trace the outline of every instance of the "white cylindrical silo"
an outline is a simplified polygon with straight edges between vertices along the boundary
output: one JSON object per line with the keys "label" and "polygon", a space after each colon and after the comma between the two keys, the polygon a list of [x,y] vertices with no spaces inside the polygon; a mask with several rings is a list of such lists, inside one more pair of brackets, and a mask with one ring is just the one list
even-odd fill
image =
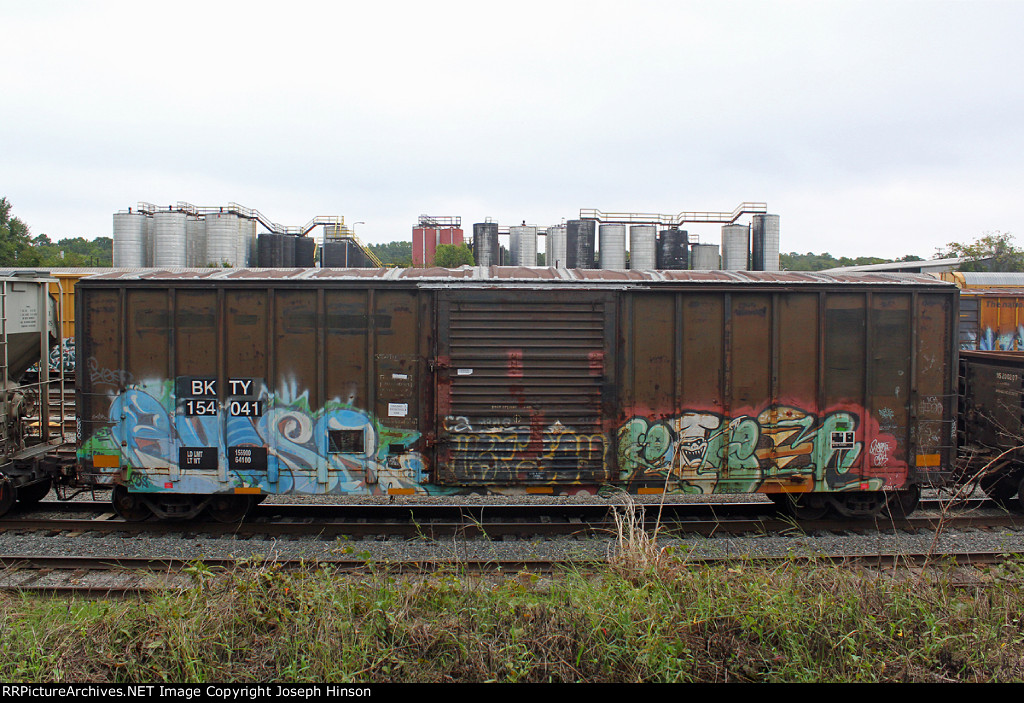
{"label": "white cylindrical silo", "polygon": [[187,216],[184,212],[170,211],[157,211],[153,217],[153,266],[158,267],[184,267],[186,263],[186,222]]}
{"label": "white cylindrical silo", "polygon": [[717,245],[705,244],[692,244],[690,247],[691,264],[690,268],[694,270],[720,270],[720,263],[719,248]]}
{"label": "white cylindrical silo", "polygon": [[531,226],[510,227],[512,262],[515,266],[537,267],[537,227]]}
{"label": "white cylindrical silo", "polygon": [[636,270],[656,270],[656,246],[657,228],[653,225],[632,225],[630,229],[630,244],[629,248],[630,254],[629,268]]}
{"label": "white cylindrical silo", "polygon": [[236,245],[239,235],[239,225],[237,216],[229,213],[213,213],[205,215],[206,231],[206,266],[212,265],[218,267],[235,265]]}
{"label": "white cylindrical silo", "polygon": [[154,242],[155,226],[153,216],[147,216],[145,221],[144,232],[144,266],[151,267],[154,265]]}
{"label": "white cylindrical silo", "polygon": [[141,268],[146,265],[145,253],[146,225],[147,218],[144,214],[135,212],[127,212],[113,214],[113,267]]}
{"label": "white cylindrical silo", "polygon": [[749,270],[749,229],[747,225],[730,224],[722,226],[722,269],[727,270]]}
{"label": "white cylindrical silo", "polygon": [[626,269],[626,255],[625,251],[626,239],[626,227],[622,224],[600,224],[599,229],[599,255],[600,269]]}
{"label": "white cylindrical silo", "polygon": [[206,267],[206,238],[205,223],[200,217],[194,216],[188,216],[186,223],[186,266],[191,267]]}
{"label": "white cylindrical silo", "polygon": [[247,234],[248,242],[248,253],[246,266],[255,266],[258,258],[258,247],[257,224],[256,219],[246,220],[248,224]]}
{"label": "white cylindrical silo", "polygon": [[237,220],[238,226],[237,237],[235,241],[235,252],[233,265],[237,267],[248,267],[252,257],[253,239],[255,236],[255,221],[245,218],[239,217]]}
{"label": "white cylindrical silo", "polygon": [[547,228],[545,264],[550,267],[562,268],[566,268],[567,244],[566,225],[556,225]]}

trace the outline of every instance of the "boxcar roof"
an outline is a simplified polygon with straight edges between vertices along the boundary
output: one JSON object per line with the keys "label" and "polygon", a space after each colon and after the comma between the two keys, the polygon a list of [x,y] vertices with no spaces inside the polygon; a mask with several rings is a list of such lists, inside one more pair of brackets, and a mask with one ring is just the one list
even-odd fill
{"label": "boxcar roof", "polygon": [[984,288],[961,288],[961,296],[1002,297],[1018,297],[1024,295],[1024,286],[1005,286],[1007,287]]}
{"label": "boxcar roof", "polygon": [[462,286],[475,284],[488,286],[509,284],[518,287],[525,285],[639,286],[671,284],[752,285],[860,285],[956,287],[926,274],[888,273],[853,273],[721,271],[665,270],[656,271],[527,267],[464,267],[454,269],[438,268],[355,268],[271,269],[265,268],[115,269],[83,279],[79,283],[119,284],[132,281],[145,282],[250,282],[261,281],[288,282],[342,282],[371,284],[393,282],[422,287]]}

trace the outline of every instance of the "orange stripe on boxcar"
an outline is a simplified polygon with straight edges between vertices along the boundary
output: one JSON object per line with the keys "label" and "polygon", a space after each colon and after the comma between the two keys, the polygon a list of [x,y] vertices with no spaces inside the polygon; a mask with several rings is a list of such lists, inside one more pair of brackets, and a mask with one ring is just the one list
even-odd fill
{"label": "orange stripe on boxcar", "polygon": [[941,454],[920,454],[916,456],[916,467],[938,467],[941,463]]}
{"label": "orange stripe on boxcar", "polygon": [[93,455],[92,460],[94,467],[101,468],[118,468],[120,465],[120,459],[119,455]]}
{"label": "orange stripe on boxcar", "polygon": [[262,490],[258,487],[234,487],[234,494],[260,494]]}

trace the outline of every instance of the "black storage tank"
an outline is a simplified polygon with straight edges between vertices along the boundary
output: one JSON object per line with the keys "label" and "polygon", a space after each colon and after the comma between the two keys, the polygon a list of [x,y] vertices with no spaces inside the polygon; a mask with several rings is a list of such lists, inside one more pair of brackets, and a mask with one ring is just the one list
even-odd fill
{"label": "black storage tank", "polygon": [[595,254],[596,220],[571,220],[566,222],[566,268],[573,269],[591,269],[596,268]]}

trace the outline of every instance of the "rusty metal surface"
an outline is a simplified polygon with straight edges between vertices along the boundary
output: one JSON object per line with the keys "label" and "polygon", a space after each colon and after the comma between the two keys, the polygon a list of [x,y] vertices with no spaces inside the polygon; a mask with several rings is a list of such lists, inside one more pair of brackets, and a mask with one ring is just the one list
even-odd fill
{"label": "rusty metal surface", "polygon": [[117,280],[207,280],[211,282],[222,280],[308,280],[325,281],[346,279],[417,282],[434,281],[471,281],[505,283],[520,281],[587,284],[623,284],[632,285],[673,283],[700,284],[828,285],[836,284],[933,286],[937,288],[954,288],[953,284],[944,282],[924,274],[888,274],[884,273],[830,274],[811,272],[697,271],[627,271],[592,269],[563,269],[536,267],[481,267],[406,269],[399,268],[385,269],[186,269],[175,270],[143,269],[116,270],[88,277],[90,282]]}
{"label": "rusty metal surface", "polygon": [[608,331],[614,327],[614,297],[592,293],[569,295],[557,292],[511,293],[500,298],[480,293],[469,295],[447,290],[439,299],[438,416],[444,422],[439,430],[442,449],[438,457],[438,482],[450,485],[494,483],[531,485],[555,483],[601,484],[611,479],[611,466],[605,455],[607,451],[602,401],[609,378],[605,368],[605,358],[613,358]]}
{"label": "rusty metal surface", "polygon": [[1001,350],[1024,351],[1024,288],[1005,287],[1001,288],[968,288],[960,291],[959,344],[961,349],[970,350],[996,351]]}
{"label": "rusty metal surface", "polygon": [[960,421],[961,445],[969,452],[980,452],[988,458],[1021,446],[1024,433],[1024,354],[1004,351],[960,351]]}

